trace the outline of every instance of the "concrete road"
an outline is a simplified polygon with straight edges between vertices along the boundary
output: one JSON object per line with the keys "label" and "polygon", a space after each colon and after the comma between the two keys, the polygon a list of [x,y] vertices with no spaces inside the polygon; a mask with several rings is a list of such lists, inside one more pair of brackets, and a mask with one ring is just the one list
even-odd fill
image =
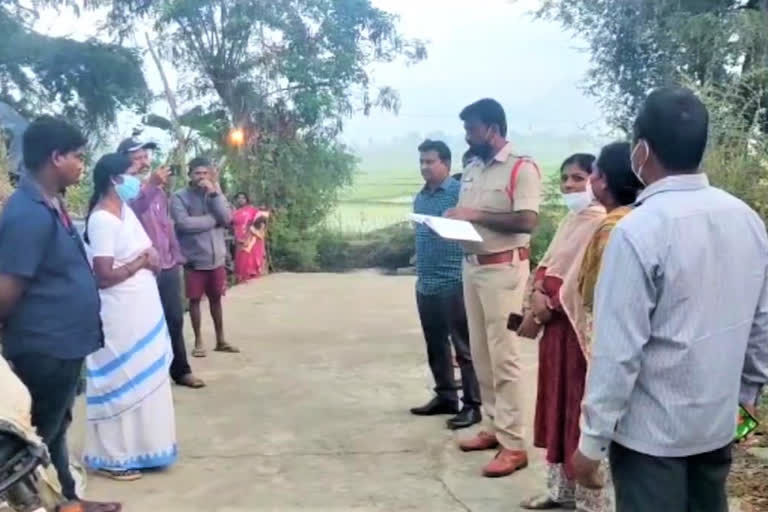
{"label": "concrete road", "polygon": [[[174,388],[181,459],[175,466],[132,483],[118,483],[95,476],[88,478],[88,497],[122,501],[127,512],[363,511],[514,512],[520,499],[543,488],[542,456],[532,451],[532,467],[512,477],[495,480],[483,479],[478,472],[492,454],[462,454],[456,449],[454,435],[443,427],[444,418],[415,418],[407,410],[430,399],[431,379],[426,367],[424,346],[416,313],[412,278],[361,274],[340,275],[276,275],[232,290],[226,299],[225,311],[228,337],[244,351],[239,355],[212,354],[206,359],[192,361],[198,374],[210,385],[201,391]],[[523,347],[529,426],[535,393],[536,345],[529,341]],[[71,439],[75,449],[82,444],[82,428],[75,428]],[[209,322],[205,324],[209,345],[213,341]],[[82,424],[82,411],[78,411],[75,425]]]}

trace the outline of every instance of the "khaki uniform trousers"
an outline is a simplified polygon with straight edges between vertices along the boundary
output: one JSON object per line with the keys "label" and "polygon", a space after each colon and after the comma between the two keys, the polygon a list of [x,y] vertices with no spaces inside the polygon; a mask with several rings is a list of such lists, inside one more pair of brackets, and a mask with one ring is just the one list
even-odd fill
{"label": "khaki uniform trousers", "polygon": [[499,264],[481,265],[465,260],[463,268],[463,280],[466,309],[469,327],[471,352],[480,388],[482,403],[486,414],[493,422],[494,430],[501,446],[511,450],[525,450],[523,419],[521,371],[518,336],[507,328],[510,313],[521,313],[524,294],[530,272],[529,260],[520,261],[516,255],[514,262]]}

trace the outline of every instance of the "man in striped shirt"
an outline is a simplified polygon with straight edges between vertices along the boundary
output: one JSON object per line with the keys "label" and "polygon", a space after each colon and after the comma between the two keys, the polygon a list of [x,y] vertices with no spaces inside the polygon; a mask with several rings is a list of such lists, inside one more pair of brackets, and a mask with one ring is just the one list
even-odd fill
{"label": "man in striped shirt", "polygon": [[583,407],[581,444],[572,461],[576,475],[582,485],[599,486],[596,471],[599,460],[609,455],[615,487],[617,511],[727,512],[726,478],[729,473],[738,406],[753,410],[762,386],[768,379],[768,237],[760,217],[740,200],[710,185],[700,168],[708,137],[708,112],[702,102],[687,89],[665,88],[651,93],[635,123],[632,168],[647,187],[639,197],[635,210],[616,227],[606,250],[595,298],[595,335]]}

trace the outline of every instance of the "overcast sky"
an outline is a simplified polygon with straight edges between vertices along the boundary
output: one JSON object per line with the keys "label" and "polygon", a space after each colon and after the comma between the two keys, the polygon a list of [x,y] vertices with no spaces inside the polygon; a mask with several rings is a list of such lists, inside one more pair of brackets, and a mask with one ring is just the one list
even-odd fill
{"label": "overcast sky", "polygon": [[410,67],[398,62],[374,68],[376,83],[391,86],[400,91],[402,106],[399,115],[377,112],[369,117],[357,116],[347,124],[346,137],[357,144],[414,131],[424,134],[439,130],[450,133],[462,130],[457,115],[463,106],[482,97],[492,97],[500,101],[507,111],[510,126],[517,131],[571,133],[603,131],[603,116],[593,100],[582,92],[580,86],[589,68],[589,55],[583,51],[585,44],[562,29],[559,24],[535,19],[529,14],[539,2],[522,0],[374,0],[375,5],[401,16],[400,26],[404,35],[428,40],[428,59]]}
{"label": "overcast sky", "polygon": [[[541,0],[372,0],[376,6],[400,16],[399,28],[405,36],[425,40],[428,44],[428,59],[411,67],[400,61],[371,69],[376,86],[391,86],[399,91],[402,104],[399,114],[375,111],[369,116],[356,116],[347,122],[344,139],[361,146],[371,142],[383,142],[410,132],[424,134],[440,131],[459,134],[462,130],[457,114],[466,104],[483,97],[494,97],[504,105],[511,129],[520,132],[574,134],[586,131],[593,133],[604,131],[603,116],[593,100],[583,93],[579,85],[588,71],[589,63],[584,43],[563,30],[558,24],[534,19],[530,13]],[[70,13],[59,13],[42,16],[37,28],[52,35],[65,35],[81,39],[93,34],[96,16],[90,15],[79,23]],[[111,138],[127,135],[138,118],[124,115]],[[145,62],[147,78],[153,90],[162,92],[158,75],[150,62]]]}

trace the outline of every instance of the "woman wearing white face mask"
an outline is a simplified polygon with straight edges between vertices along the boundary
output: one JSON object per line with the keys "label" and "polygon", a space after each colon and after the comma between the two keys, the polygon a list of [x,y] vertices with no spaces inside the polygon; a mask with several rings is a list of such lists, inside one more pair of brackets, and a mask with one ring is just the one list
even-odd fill
{"label": "woman wearing white face mask", "polygon": [[88,467],[116,480],[134,480],[141,477],[141,469],[167,467],[176,460],[175,418],[168,371],[173,357],[154,272],[158,271],[158,258],[144,229],[127,203],[138,196],[140,185],[129,157],[121,154],[109,154],[100,159],[93,172],[94,190],[86,223],[86,237],[93,255],[93,268],[100,290],[104,347],[87,358],[87,422],[84,460]]}
{"label": "woman wearing white face mask", "polygon": [[561,190],[569,212],[559,227],[536,273],[530,304],[518,333],[523,336],[535,339],[543,328],[539,349],[538,392],[534,428],[534,446],[546,449],[547,473],[547,494],[531,498],[520,504],[524,509],[543,510],[559,508],[572,508],[586,512],[603,512],[609,509],[600,492],[591,491],[576,486],[569,462],[578,445],[580,406],[586,376],[586,361],[580,347],[579,340],[563,303],[561,291],[565,283],[577,279],[585,249],[606,215],[605,209],[594,199],[589,186],[589,179],[595,156],[578,153],[568,158],[561,167]]}

